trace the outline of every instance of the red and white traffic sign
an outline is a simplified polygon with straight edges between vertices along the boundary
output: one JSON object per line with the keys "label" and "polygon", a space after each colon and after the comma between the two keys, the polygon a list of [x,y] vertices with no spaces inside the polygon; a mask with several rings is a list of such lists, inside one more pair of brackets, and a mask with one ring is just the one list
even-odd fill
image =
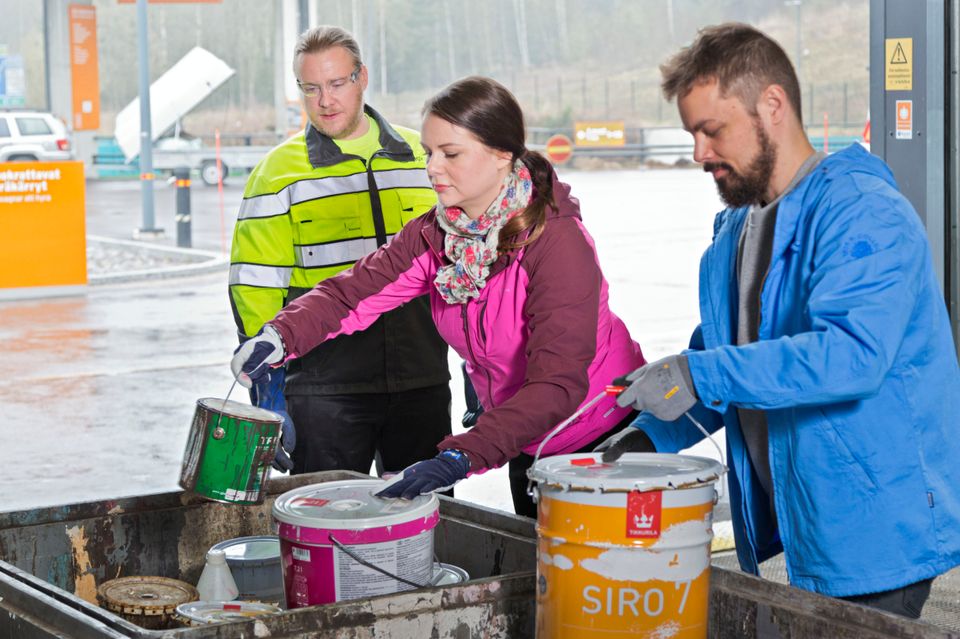
{"label": "red and white traffic sign", "polygon": [[563,164],[569,160],[573,152],[573,144],[570,138],[562,134],[555,134],[547,140],[545,148],[545,153],[548,159],[555,165]]}

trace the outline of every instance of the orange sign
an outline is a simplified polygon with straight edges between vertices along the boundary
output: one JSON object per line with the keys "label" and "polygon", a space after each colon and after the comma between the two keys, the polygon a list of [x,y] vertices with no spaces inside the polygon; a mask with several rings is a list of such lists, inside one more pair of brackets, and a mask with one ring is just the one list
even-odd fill
{"label": "orange sign", "polygon": [[625,146],[625,125],[623,121],[584,121],[575,123],[575,140],[577,146],[597,147],[602,146]]}
{"label": "orange sign", "polygon": [[73,129],[77,131],[84,130],[97,130],[100,126],[100,112],[96,12],[96,7],[89,5],[72,4],[68,6],[72,95]]}
{"label": "orange sign", "polygon": [[903,139],[907,140],[912,139],[913,124],[912,107],[912,100],[896,100],[895,104],[896,116],[896,128],[895,139]]}
{"label": "orange sign", "polygon": [[560,134],[555,134],[549,138],[546,144],[545,149],[546,156],[553,164],[558,165],[567,162],[572,155],[573,147],[572,141],[567,136]]}
{"label": "orange sign", "polygon": [[85,224],[85,186],[82,162],[17,162],[0,164],[0,235],[0,289],[30,287],[59,287],[81,285],[87,283]]}

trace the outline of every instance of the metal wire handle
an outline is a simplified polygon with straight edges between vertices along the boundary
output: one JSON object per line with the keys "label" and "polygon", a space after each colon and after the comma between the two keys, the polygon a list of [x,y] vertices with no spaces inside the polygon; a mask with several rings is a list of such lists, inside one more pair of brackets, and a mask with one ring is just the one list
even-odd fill
{"label": "metal wire handle", "polygon": [[[602,391],[581,407],[565,420],[555,426],[541,442],[536,451],[531,469],[535,467],[541,453],[544,447],[548,441],[606,396],[615,396],[625,390],[625,386],[613,385],[609,385]],[[527,492],[528,496],[533,496],[533,487],[534,481],[528,472],[528,481]]]}
{"label": "metal wire handle", "polygon": [[[328,534],[328,538],[337,548],[362,565],[395,580],[417,588],[434,587],[442,576],[442,572],[436,577],[430,579],[427,584],[420,584],[396,575],[360,557],[350,550],[343,544],[334,538],[332,534]],[[434,553],[434,561],[439,562]]]}
{"label": "metal wire handle", "polygon": [[[585,404],[568,418],[556,426],[541,442],[536,451],[531,469],[534,468],[545,445],[549,440],[606,396],[616,396],[625,390],[628,383],[625,378],[617,378],[613,385],[609,385],[600,393]],[[720,446],[712,436],[688,410],[683,414],[710,440],[718,452],[720,461],[726,469],[725,456]],[[533,497],[534,481],[528,470],[528,478],[527,495]]]}
{"label": "metal wire handle", "polygon": [[689,411],[685,411],[684,415],[710,440],[718,452],[719,456],[719,460],[724,466],[726,468],[725,456],[718,443],[712,436],[701,424],[697,419],[695,419]]}

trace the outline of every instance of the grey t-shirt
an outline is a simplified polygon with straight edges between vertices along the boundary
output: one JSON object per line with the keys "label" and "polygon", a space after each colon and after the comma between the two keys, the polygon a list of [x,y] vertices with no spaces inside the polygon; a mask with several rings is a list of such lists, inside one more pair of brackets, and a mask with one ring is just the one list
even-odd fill
{"label": "grey t-shirt", "polygon": [[[737,261],[737,273],[739,288],[737,337],[737,346],[757,341],[761,316],[760,295],[771,260],[777,211],[780,201],[827,156],[820,152],[813,154],[803,163],[786,188],[771,202],[758,204],[751,210],[743,227],[739,241]],[[738,415],[746,445],[755,470],[763,487],[768,494],[771,512],[775,514],[769,457],[767,420],[764,410],[737,408]]]}

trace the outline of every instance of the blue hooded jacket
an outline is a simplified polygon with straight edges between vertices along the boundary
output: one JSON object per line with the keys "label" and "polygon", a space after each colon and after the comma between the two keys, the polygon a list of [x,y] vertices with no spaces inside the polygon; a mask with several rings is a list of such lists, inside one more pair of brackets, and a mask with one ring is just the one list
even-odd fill
{"label": "blue hooded jacket", "polygon": [[[756,574],[758,563],[783,551],[791,584],[836,597],[890,590],[940,574],[960,564],[960,373],[943,296],[933,269],[926,233],[915,210],[900,193],[886,164],[857,145],[822,160],[779,204],[770,266],[760,295],[761,313],[758,342],[735,347],[738,300],[736,265],[739,237],[749,209],[727,209],[716,216],[714,240],[700,260],[700,326],[695,330],[687,360],[699,399],[693,413],[710,431],[726,426],[731,508],[738,555],[743,569]],[[755,474],[734,408],[765,409],[777,523],[772,520],[768,499]],[[647,432],[659,452],[677,452],[703,438],[686,417],[667,424],[644,412],[632,425]]]}

